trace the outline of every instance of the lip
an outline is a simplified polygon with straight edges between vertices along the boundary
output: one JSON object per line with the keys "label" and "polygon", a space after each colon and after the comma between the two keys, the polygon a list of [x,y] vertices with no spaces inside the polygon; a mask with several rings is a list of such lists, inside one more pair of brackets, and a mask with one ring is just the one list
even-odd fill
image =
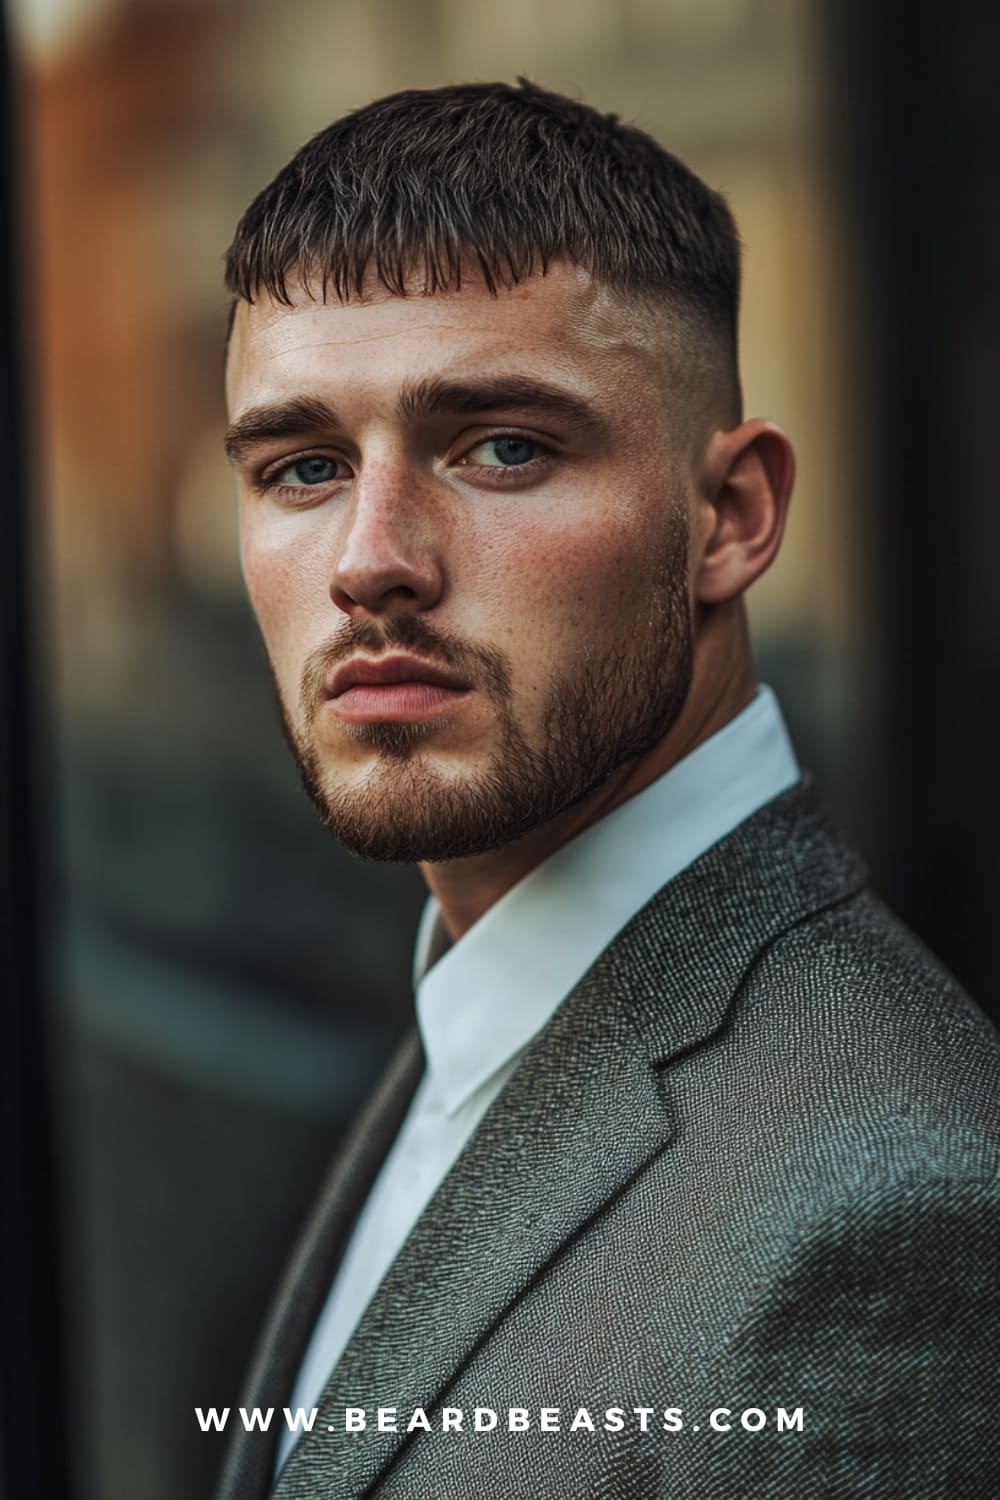
{"label": "lip", "polygon": [[395,656],[375,659],[355,657],[337,669],[327,683],[327,697],[335,700],[353,687],[385,687],[403,683],[413,684],[420,683],[457,691],[467,691],[471,685],[454,674],[413,657]]}
{"label": "lip", "polygon": [[433,718],[447,712],[469,694],[471,685],[454,674],[414,658],[397,656],[377,659],[355,658],[338,669],[327,683],[327,706],[336,718],[349,725],[389,721],[412,722]]}

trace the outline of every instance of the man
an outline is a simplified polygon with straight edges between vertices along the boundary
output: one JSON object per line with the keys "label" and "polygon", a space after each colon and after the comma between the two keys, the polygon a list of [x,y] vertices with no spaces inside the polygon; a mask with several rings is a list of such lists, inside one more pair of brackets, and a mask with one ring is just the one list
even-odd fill
{"label": "man", "polygon": [[[346,117],[312,140],[247,210],[230,250],[229,451],[239,477],[243,563],[292,745],[311,795],[332,831],[361,856],[419,862],[431,893],[416,953],[417,1021],[342,1154],[282,1286],[243,1399],[280,1419],[232,1442],[219,1494],[226,1499],[518,1497],[946,1496],[1000,1494],[1000,1446],[995,1435],[998,1042],[981,1013],[874,896],[798,768],[773,695],[755,682],[742,595],[778,553],[792,484],[793,452],[780,428],[742,415],[736,353],[739,241],[726,204],[644,134],[523,82],[399,94]],[[312,1429],[290,1432],[283,1406]]]}

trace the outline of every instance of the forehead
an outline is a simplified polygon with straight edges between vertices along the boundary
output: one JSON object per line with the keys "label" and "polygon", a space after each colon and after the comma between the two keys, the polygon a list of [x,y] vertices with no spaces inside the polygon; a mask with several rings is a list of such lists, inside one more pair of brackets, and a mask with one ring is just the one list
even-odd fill
{"label": "forehead", "polygon": [[493,293],[472,273],[459,289],[427,294],[418,287],[401,297],[372,284],[360,299],[322,301],[300,282],[290,286],[288,306],[263,293],[253,304],[238,303],[227,358],[227,397],[232,418],[249,407],[300,390],[336,389],[374,402],[390,399],[400,386],[431,376],[538,375],[612,404],[619,395],[636,399],[638,387],[655,385],[662,370],[662,331],[656,318],[638,304],[626,302],[580,267],[558,262],[513,287]]}

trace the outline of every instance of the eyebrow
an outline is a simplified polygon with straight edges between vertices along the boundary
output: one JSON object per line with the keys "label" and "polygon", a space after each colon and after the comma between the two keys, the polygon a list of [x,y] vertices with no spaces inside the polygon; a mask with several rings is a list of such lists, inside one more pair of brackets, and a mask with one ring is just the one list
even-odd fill
{"label": "eyebrow", "polygon": [[296,436],[322,429],[336,428],[338,424],[335,413],[325,402],[317,398],[297,397],[278,403],[261,405],[250,408],[228,427],[224,441],[224,449],[231,463],[238,464],[257,446],[277,438]]}
{"label": "eyebrow", "polygon": [[432,416],[455,414],[476,414],[499,409],[529,410],[555,416],[584,431],[600,431],[604,424],[596,409],[585,399],[562,388],[528,377],[510,376],[468,381],[452,381],[435,377],[411,383],[404,388],[397,405],[397,413],[402,420],[413,421]]}
{"label": "eyebrow", "polygon": [[[583,433],[601,432],[605,424],[597,411],[587,400],[560,387],[527,377],[501,377],[470,381],[455,381],[434,377],[405,384],[397,404],[397,417],[410,423],[441,415],[472,415],[500,409],[538,412],[557,417]],[[296,437],[320,430],[338,430],[341,425],[333,408],[317,397],[296,397],[282,402],[251,407],[228,428],[224,443],[226,454],[233,464],[241,463],[255,447],[278,438]]]}

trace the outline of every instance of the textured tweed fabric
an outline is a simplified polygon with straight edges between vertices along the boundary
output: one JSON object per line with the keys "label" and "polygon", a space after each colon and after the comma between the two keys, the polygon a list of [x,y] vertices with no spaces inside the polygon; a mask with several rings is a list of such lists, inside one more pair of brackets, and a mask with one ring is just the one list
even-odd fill
{"label": "textured tweed fabric", "polygon": [[[780,796],[661,890],[607,949],[532,1044],[402,1249],[325,1388],[314,1430],[301,1438],[271,1491],[277,1429],[233,1436],[217,1500],[479,1500],[807,1500],[811,1497],[1000,1497],[997,1361],[1000,1354],[1000,1038],[924,947],[866,889],[862,867],[829,826],[809,785]],[[409,1036],[346,1147],[290,1265],[242,1398],[247,1407],[282,1407],[352,1222],[402,1117],[422,1066],[415,1032]],[[366,1430],[344,1432],[346,1407],[365,1409]],[[377,1408],[395,1408],[398,1431],[377,1431]],[[474,1431],[475,1409],[498,1414],[493,1431]],[[462,1412],[462,1430],[442,1430],[444,1407]],[[527,1431],[508,1431],[511,1408],[528,1413]],[[404,1431],[419,1409],[433,1430]]]}

